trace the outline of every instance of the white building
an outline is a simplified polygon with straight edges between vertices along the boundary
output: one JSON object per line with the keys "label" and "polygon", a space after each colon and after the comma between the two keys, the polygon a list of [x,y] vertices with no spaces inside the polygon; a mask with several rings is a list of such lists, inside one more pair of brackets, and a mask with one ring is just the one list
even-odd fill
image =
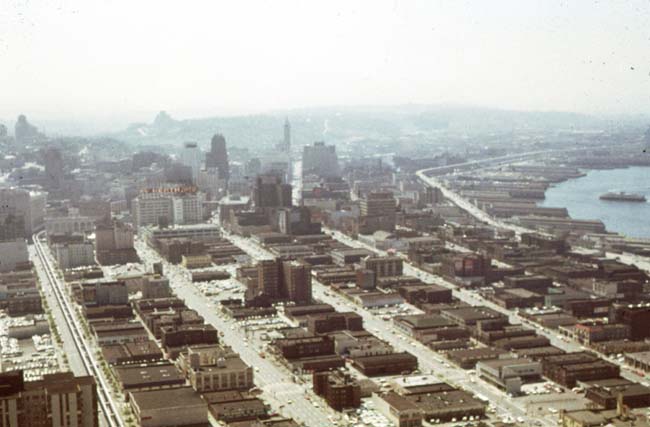
{"label": "white building", "polygon": [[193,182],[197,184],[198,176],[202,166],[203,154],[201,150],[196,143],[192,142],[188,142],[184,144],[184,146],[180,160],[183,165],[189,166],[192,170]]}
{"label": "white building", "polygon": [[132,201],[132,206],[135,225],[139,228],[143,226],[158,224],[161,218],[165,218],[169,224],[192,224],[202,222],[203,218],[203,203],[205,199],[204,194],[200,192],[188,193],[188,194],[169,192],[152,192],[150,193],[142,193]]}
{"label": "white building", "polygon": [[49,217],[45,218],[45,227],[47,234],[52,234],[79,233],[92,232],[95,228],[95,224],[92,218],[85,216],[63,216],[59,217]]}
{"label": "white building", "polygon": [[60,268],[65,269],[73,268],[95,264],[94,245],[89,241],[81,236],[64,236],[61,240],[51,244],[51,250]]}

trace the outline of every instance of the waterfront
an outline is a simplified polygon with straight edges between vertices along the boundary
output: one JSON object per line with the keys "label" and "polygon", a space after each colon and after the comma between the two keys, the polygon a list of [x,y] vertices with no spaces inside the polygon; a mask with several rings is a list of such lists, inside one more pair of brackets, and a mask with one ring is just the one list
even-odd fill
{"label": "waterfront", "polygon": [[630,193],[641,194],[650,199],[650,167],[632,167],[625,169],[601,170],[591,170],[583,177],[566,181],[548,189],[545,200],[540,206],[555,207],[566,207],[571,217],[577,219],[600,219],[606,226],[608,231],[620,233],[629,237],[650,238],[650,203],[610,201],[600,200],[599,196],[609,191],[624,191]]}

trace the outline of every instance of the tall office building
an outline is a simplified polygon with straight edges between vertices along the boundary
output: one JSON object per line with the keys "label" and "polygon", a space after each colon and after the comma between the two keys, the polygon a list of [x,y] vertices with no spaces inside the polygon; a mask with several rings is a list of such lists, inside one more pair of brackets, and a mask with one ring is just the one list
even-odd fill
{"label": "tall office building", "polygon": [[388,192],[371,192],[360,200],[359,234],[371,234],[378,230],[389,231],[394,231],[396,224],[396,201],[392,193]]}
{"label": "tall office building", "polygon": [[64,166],[63,158],[60,149],[53,147],[48,147],[43,154],[44,159],[45,173],[47,182],[46,184],[48,188],[60,189],[62,185],[64,178],[63,170]]}
{"label": "tall office building", "polygon": [[75,377],[73,373],[69,372],[45,375],[43,379],[38,381],[24,382],[23,371],[13,371],[0,374],[0,426],[7,427],[94,427],[99,426],[96,385],[92,376]]}
{"label": "tall office building", "polygon": [[230,176],[229,163],[226,145],[226,141],[224,136],[220,134],[215,134],[211,141],[211,148],[210,152],[206,154],[206,169],[214,168],[218,169],[220,179],[228,180]]}
{"label": "tall office building", "polygon": [[314,174],[323,177],[335,177],[340,176],[340,171],[335,146],[331,145],[327,145],[323,142],[316,142],[311,146],[305,146],[303,150],[303,158],[302,165],[303,175],[310,174]]}
{"label": "tall office building", "polygon": [[198,178],[199,171],[201,170],[202,162],[202,156],[201,151],[197,144],[193,142],[186,142],[184,146],[183,150],[181,154],[181,162],[192,169],[192,178],[194,183],[196,183]]}
{"label": "tall office building", "polygon": [[203,221],[203,203],[205,199],[204,194],[198,191],[193,187],[161,187],[163,188],[147,189],[142,191],[132,202],[132,208],[134,219],[134,223],[138,228],[146,225],[165,224],[191,224]]}
{"label": "tall office building", "polygon": [[97,261],[102,265],[123,264],[140,261],[134,248],[134,230],[128,225],[115,220],[106,220],[97,224],[95,232],[95,249]]}
{"label": "tall office building", "polygon": [[283,273],[283,286],[287,299],[296,303],[297,304],[307,304],[311,302],[312,298],[312,294],[311,269],[309,265],[295,261],[285,261],[282,263]]}
{"label": "tall office building", "polygon": [[286,261],[279,258],[271,260],[263,260],[258,263],[257,268],[257,288],[247,291],[249,301],[263,301],[267,304],[273,301],[284,300],[290,301],[300,304],[306,304],[311,302],[312,294],[311,269],[309,265],[295,261]]}
{"label": "tall office building", "polygon": [[284,183],[282,177],[275,174],[265,174],[257,177],[253,191],[253,197],[254,203],[257,208],[279,208],[292,206],[292,185]]}
{"label": "tall office building", "polygon": [[360,200],[360,214],[364,216],[395,215],[396,201],[392,193],[388,192],[372,192]]}
{"label": "tall office building", "polygon": [[281,297],[281,262],[278,258],[273,260],[261,260],[258,264],[258,287],[260,292],[264,295],[272,299],[277,299]]}
{"label": "tall office building", "polygon": [[283,149],[286,153],[290,153],[291,149],[291,127],[287,117],[286,119],[285,117],[284,130],[283,145]]}
{"label": "tall office building", "polygon": [[0,223],[4,223],[10,215],[17,218],[10,220],[13,225],[20,221],[24,225],[22,237],[29,238],[35,232],[42,228],[44,224],[44,220],[46,203],[46,193],[25,190],[18,188],[0,188]]}

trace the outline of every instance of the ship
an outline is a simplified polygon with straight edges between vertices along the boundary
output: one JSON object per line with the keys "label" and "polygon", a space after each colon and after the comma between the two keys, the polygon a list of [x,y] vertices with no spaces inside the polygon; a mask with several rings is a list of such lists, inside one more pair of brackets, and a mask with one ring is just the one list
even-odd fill
{"label": "ship", "polygon": [[609,192],[604,194],[599,197],[602,200],[613,201],[636,202],[646,202],[646,198],[644,195],[622,192]]}

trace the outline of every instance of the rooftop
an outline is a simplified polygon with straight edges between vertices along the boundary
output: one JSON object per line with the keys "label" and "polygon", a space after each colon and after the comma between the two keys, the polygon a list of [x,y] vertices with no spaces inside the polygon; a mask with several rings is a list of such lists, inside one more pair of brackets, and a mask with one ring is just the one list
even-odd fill
{"label": "rooftop", "polygon": [[130,394],[132,398],[136,403],[140,410],[168,409],[176,407],[180,408],[195,407],[206,407],[206,403],[201,398],[190,386],[158,390],[131,392]]}

